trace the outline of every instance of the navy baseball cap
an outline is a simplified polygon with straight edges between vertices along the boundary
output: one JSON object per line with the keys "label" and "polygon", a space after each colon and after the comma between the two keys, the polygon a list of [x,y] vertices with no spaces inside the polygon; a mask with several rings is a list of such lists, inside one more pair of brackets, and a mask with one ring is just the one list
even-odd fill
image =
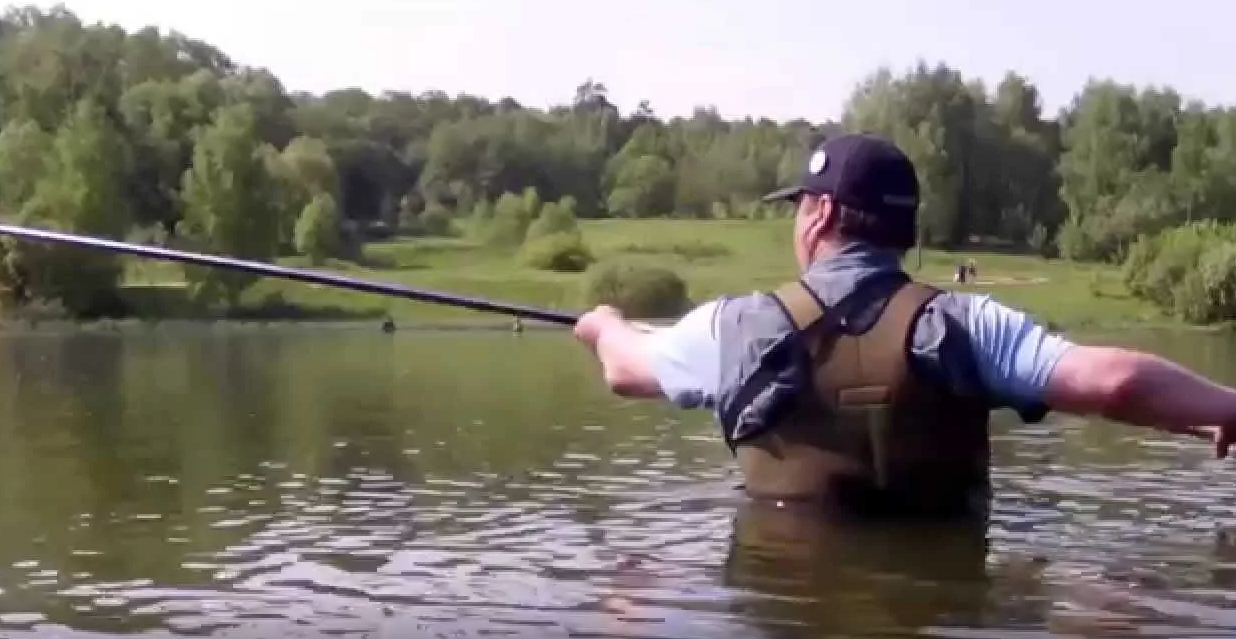
{"label": "navy baseball cap", "polygon": [[814,150],[798,183],[766,195],[764,201],[795,201],[804,193],[831,196],[836,202],[870,213],[897,213],[914,215],[918,208],[920,196],[919,185],[914,165],[906,155],[891,141],[872,134],[858,133],[838,136],[826,141]]}

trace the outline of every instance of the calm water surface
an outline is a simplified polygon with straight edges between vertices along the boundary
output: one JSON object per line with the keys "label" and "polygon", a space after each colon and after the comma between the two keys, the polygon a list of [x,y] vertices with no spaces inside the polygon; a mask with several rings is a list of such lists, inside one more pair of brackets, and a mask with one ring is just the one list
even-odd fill
{"label": "calm water surface", "polygon": [[[737,497],[732,463],[707,415],[611,398],[599,387],[592,364],[563,333],[382,333],[364,329],[241,330],[165,329],[127,334],[35,334],[0,338],[0,637],[188,636],[255,637],[976,637],[1117,636],[1204,637],[1236,635],[1236,462],[1215,462],[1206,446],[1108,424],[1060,417],[1029,427],[999,415],[995,449],[998,493],[989,525],[829,525],[790,511],[753,507]],[[1107,337],[1169,354],[1229,382],[1236,381],[1236,338],[1139,332]]]}

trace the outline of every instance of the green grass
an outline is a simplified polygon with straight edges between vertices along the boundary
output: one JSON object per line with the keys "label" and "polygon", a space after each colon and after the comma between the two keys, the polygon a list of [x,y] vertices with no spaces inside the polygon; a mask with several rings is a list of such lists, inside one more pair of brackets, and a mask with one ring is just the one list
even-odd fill
{"label": "green grass", "polygon": [[[773,287],[797,275],[789,240],[791,221],[598,220],[580,222],[587,242],[598,259],[627,256],[671,267],[687,281],[692,299],[700,301],[722,294],[740,294]],[[918,278],[949,288],[963,286],[966,290],[987,293],[1004,302],[1023,308],[1038,318],[1063,327],[1078,328],[1177,323],[1147,303],[1130,297],[1120,284],[1118,272],[1111,267],[1004,254],[924,251],[920,270],[914,252],[907,257],[906,268]],[[368,244],[362,264],[334,260],[321,267],[359,277],[394,282],[427,289],[561,309],[579,309],[582,275],[544,272],[521,266],[513,254],[499,254],[464,239],[400,239]],[[309,314],[375,316],[388,313],[400,323],[477,322],[504,322],[503,318],[442,306],[395,299],[294,282],[266,279],[245,292],[245,304],[255,307],[272,293]],[[131,283],[166,284],[180,280],[178,265],[145,263],[133,265],[128,277]],[[979,283],[956,285],[951,282],[954,265],[973,256],[978,265]],[[306,267],[302,260],[288,259],[281,263]]]}

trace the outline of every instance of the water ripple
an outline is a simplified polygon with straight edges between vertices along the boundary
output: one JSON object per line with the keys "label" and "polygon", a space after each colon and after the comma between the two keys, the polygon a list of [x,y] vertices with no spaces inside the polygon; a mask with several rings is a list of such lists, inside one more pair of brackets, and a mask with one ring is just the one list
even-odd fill
{"label": "water ripple", "polygon": [[[331,340],[298,343],[271,361],[292,363],[267,375],[260,361],[282,346],[267,341],[211,342],[160,350],[140,342],[125,357],[100,355],[66,368],[91,381],[41,398],[15,400],[6,428],[0,511],[0,637],[194,636],[241,637],[731,637],[761,639],[814,636],[1042,637],[1046,634],[1206,637],[1236,635],[1236,468],[1213,460],[1203,445],[1085,420],[1053,418],[1033,426],[999,424],[993,437],[995,497],[987,525],[870,525],[827,523],[808,513],[746,502],[733,488],[739,478],[711,423],[637,402],[615,402],[580,384],[588,377],[556,350],[544,368],[504,369],[506,358],[472,377],[457,371],[405,374],[407,360],[450,367],[454,359],[425,341],[390,341],[331,347]],[[117,403],[115,380],[125,377],[182,386]],[[166,396],[194,404],[170,426],[167,416],[180,410],[147,408]],[[487,349],[543,348],[531,340],[488,344]],[[90,349],[79,344],[55,355],[70,363]],[[41,468],[64,482],[25,479]],[[558,388],[552,401],[526,383]],[[241,404],[200,397],[205,387]],[[170,357],[187,349],[196,358],[183,365]]]}

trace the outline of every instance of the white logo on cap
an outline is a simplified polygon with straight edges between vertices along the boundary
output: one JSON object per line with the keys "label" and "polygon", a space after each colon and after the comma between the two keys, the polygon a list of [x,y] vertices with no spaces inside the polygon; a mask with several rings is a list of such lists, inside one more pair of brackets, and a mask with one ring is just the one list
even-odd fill
{"label": "white logo on cap", "polygon": [[814,153],[810,159],[808,169],[811,173],[817,175],[823,172],[827,163],[827,155],[823,149],[819,149]]}

